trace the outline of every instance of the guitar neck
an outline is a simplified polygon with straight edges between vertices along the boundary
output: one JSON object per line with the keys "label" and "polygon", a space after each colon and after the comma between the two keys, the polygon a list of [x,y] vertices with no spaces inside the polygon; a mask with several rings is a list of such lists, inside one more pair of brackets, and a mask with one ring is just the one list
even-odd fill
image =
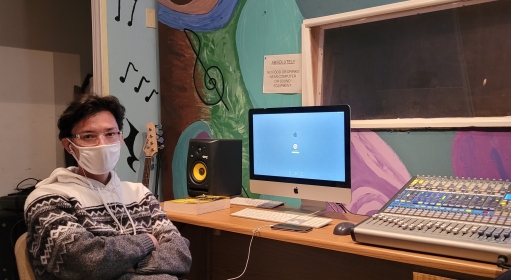
{"label": "guitar neck", "polygon": [[144,162],[144,167],[142,183],[144,186],[149,187],[150,169],[150,168],[152,157],[147,157],[146,155]]}

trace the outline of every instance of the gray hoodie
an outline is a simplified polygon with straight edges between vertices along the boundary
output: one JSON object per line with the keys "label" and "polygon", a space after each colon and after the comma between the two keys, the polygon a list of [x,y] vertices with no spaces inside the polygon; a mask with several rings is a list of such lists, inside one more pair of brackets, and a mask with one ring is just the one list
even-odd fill
{"label": "gray hoodie", "polygon": [[[46,179],[38,183],[35,190],[28,197],[25,204],[25,220],[28,229],[27,246],[36,278],[43,279],[177,279],[172,275],[180,275],[188,273],[191,265],[191,257],[188,240],[180,235],[178,231],[161,208],[160,204],[146,187],[139,183],[121,182],[114,171],[107,185],[77,174],[77,167],[58,168]],[[155,247],[150,237],[146,233],[154,234],[160,246]],[[126,272],[134,268],[136,272]]]}

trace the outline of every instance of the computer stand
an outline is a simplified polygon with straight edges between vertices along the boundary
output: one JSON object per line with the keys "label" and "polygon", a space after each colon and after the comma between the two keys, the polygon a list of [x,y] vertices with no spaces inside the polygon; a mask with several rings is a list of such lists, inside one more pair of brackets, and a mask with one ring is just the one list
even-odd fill
{"label": "computer stand", "polygon": [[288,212],[303,215],[307,215],[322,216],[325,211],[326,211],[327,207],[326,202],[322,201],[319,201],[304,199],[301,200],[301,206],[298,208],[288,209],[284,212]]}

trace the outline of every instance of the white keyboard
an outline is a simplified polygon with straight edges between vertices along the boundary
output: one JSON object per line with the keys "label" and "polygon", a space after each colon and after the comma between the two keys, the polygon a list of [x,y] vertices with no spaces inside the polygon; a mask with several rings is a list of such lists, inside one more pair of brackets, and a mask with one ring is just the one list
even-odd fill
{"label": "white keyboard", "polygon": [[230,203],[232,204],[246,206],[252,206],[262,208],[274,208],[276,207],[284,204],[284,202],[278,201],[259,199],[250,198],[238,197],[234,197],[233,199],[232,197]]}
{"label": "white keyboard", "polygon": [[260,220],[279,223],[293,224],[298,225],[309,226],[315,228],[319,228],[324,226],[330,223],[333,219],[317,217],[308,215],[300,215],[281,212],[275,211],[254,209],[250,208],[245,208],[245,209],[232,213],[231,212],[231,216]]}

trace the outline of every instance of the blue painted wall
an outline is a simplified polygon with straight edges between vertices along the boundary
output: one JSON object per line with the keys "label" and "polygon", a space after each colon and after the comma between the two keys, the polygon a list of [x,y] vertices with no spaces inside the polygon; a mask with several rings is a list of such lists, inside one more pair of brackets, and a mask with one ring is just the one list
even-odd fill
{"label": "blue painted wall", "polygon": [[[154,89],[159,93],[159,74],[157,29],[146,27],[146,9],[156,10],[157,0],[145,0],[143,1],[121,1],[120,12],[117,1],[107,1],[107,24],[108,46],[109,78],[110,94],[118,97],[126,108],[126,119],[124,123],[124,138],[136,133],[130,127],[128,120],[138,132],[135,137],[131,153],[126,142],[122,149],[121,156],[116,168],[121,180],[142,182],[145,154],[142,150],[146,135],[146,125],[149,121],[157,125],[160,121],[160,96],[154,93],[147,103],[146,99]],[[120,78],[125,76],[130,61],[137,71],[136,72],[131,66],[123,83]],[[127,159],[133,156],[139,159],[130,165]],[[150,189],[154,190],[154,180],[150,179]],[[139,86],[141,79],[142,83],[137,93],[134,89]],[[151,179],[155,174],[151,173]]]}

